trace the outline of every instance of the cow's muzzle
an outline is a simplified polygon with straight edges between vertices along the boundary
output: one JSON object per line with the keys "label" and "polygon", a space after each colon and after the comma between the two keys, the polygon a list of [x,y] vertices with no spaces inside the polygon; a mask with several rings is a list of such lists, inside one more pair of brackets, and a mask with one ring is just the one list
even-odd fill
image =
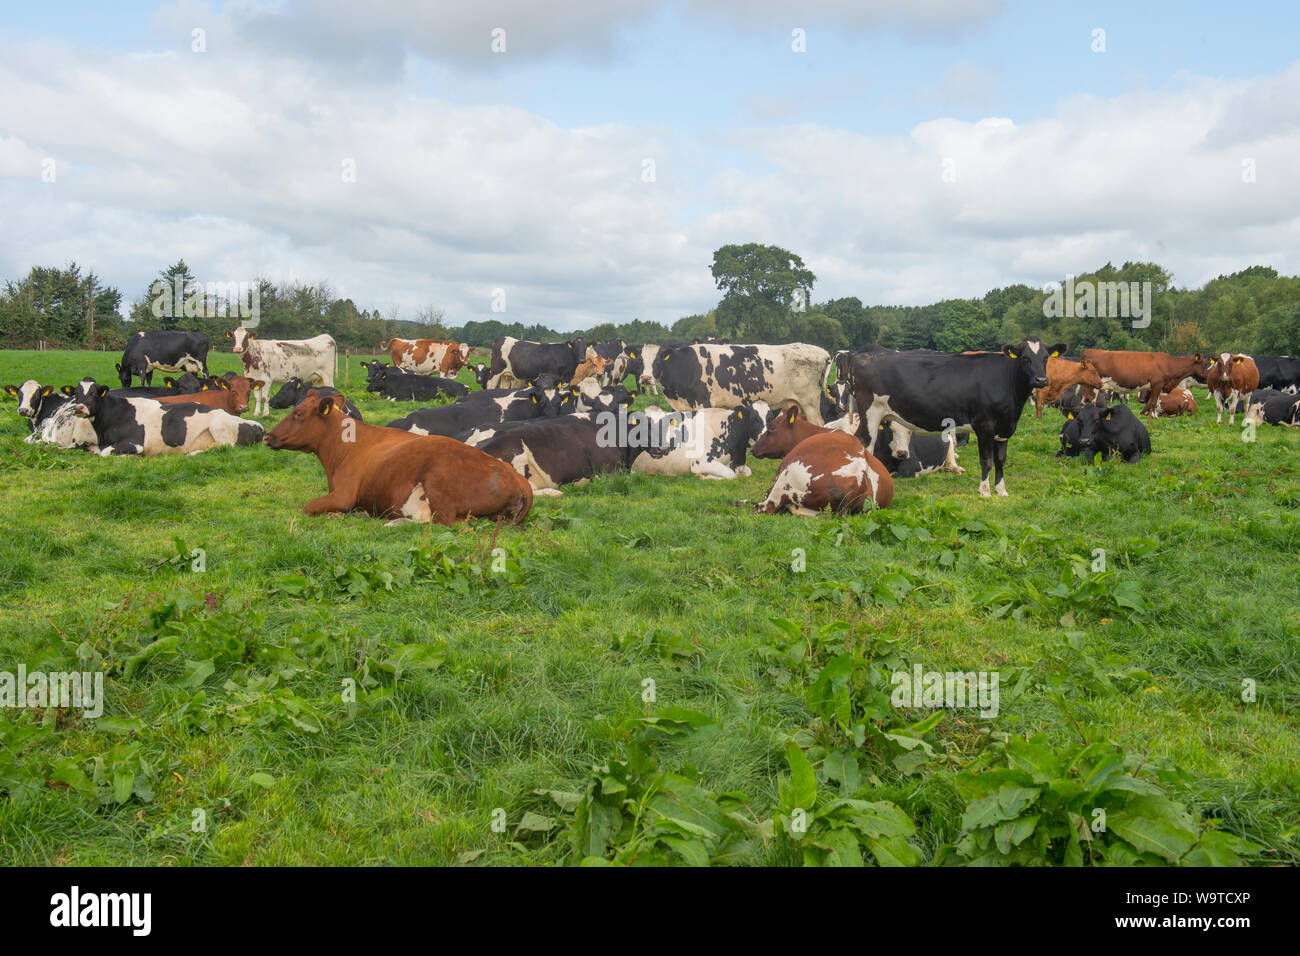
{"label": "cow's muzzle", "polygon": [[1049,379],[1045,376],[1039,376],[1034,381],[1033,388],[1046,388],[1049,384]]}
{"label": "cow's muzzle", "polygon": [[273,433],[268,432],[263,435],[262,443],[273,450],[279,450],[282,446],[282,442],[279,437]]}

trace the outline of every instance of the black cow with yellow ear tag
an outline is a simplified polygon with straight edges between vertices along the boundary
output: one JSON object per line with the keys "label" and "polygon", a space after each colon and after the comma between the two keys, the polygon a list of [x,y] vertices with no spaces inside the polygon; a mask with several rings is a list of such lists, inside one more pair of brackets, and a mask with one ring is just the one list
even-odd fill
{"label": "black cow with yellow ear tag", "polygon": [[1118,404],[1099,411],[1096,429],[1091,442],[1091,455],[1100,454],[1105,458],[1116,457],[1130,464],[1138,464],[1143,454],[1151,454],[1151,444],[1148,430],[1127,406]]}
{"label": "black cow with yellow ear tag", "polygon": [[1091,451],[1101,410],[1094,404],[1083,404],[1073,411],[1066,412],[1066,420],[1063,425],[1060,434],[1061,449],[1057,452],[1057,457],[1077,457]]}

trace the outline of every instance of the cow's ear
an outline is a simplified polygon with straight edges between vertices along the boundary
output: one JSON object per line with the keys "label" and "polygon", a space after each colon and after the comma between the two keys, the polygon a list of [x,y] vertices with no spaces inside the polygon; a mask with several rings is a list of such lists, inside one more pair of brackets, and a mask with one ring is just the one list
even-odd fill
{"label": "cow's ear", "polygon": [[107,396],[110,390],[107,385],[101,385],[98,390],[98,394],[101,398]]}
{"label": "cow's ear", "polygon": [[628,354],[630,359],[635,359],[636,355],[635,351],[630,351]]}
{"label": "cow's ear", "polygon": [[1002,351],[1010,357],[1014,359],[1018,358],[1017,347],[1012,345],[1004,345]]}
{"label": "cow's ear", "polygon": [[41,393],[43,395],[50,395],[53,391],[53,386],[47,385],[42,388]]}
{"label": "cow's ear", "polygon": [[231,331],[227,330],[224,334],[225,339],[232,339],[233,335]]}
{"label": "cow's ear", "polygon": [[[73,386],[69,385],[65,385],[59,390],[64,394],[70,397],[74,395],[76,390]],[[48,386],[46,392],[48,395]]]}
{"label": "cow's ear", "polygon": [[221,379],[217,379],[217,383],[219,388],[225,390],[229,390],[229,382],[223,378]]}
{"label": "cow's ear", "polygon": [[737,410],[737,415],[739,419],[743,419],[744,418],[744,414],[743,410]]}
{"label": "cow's ear", "polygon": [[15,386],[11,385],[4,386],[4,391],[8,394],[12,395],[16,395],[19,393],[19,389]]}
{"label": "cow's ear", "polygon": [[531,396],[531,400],[533,403],[537,403],[537,397],[535,394]]}
{"label": "cow's ear", "polygon": [[1199,351],[1193,354],[1193,359],[1194,363],[1203,363],[1204,359],[1201,353]]}
{"label": "cow's ear", "polygon": [[798,416],[798,410],[796,407],[792,407],[789,412],[788,420],[790,424],[793,424],[796,420]]}
{"label": "cow's ear", "polygon": [[322,417],[328,416],[334,408],[333,402],[329,401],[322,401],[318,407],[318,414]]}

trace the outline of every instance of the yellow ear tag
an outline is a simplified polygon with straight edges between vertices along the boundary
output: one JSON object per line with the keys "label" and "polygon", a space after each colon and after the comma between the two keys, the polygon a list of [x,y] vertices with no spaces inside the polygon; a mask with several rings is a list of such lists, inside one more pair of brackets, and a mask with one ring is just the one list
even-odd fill
{"label": "yellow ear tag", "polygon": [[792,411],[788,417],[788,421],[793,424],[797,417],[796,412]]}
{"label": "yellow ear tag", "polygon": [[1049,357],[1055,357],[1059,356],[1059,352],[1055,350],[1054,350],[1050,353]]}
{"label": "yellow ear tag", "polygon": [[1008,352],[1009,357],[1016,359],[1018,358],[1018,353],[1014,352],[1015,351],[1012,351]]}
{"label": "yellow ear tag", "polygon": [[42,390],[42,395],[49,395],[53,390],[52,386],[46,385]]}
{"label": "yellow ear tag", "polygon": [[738,418],[744,419],[743,418],[744,416],[743,411],[739,411],[738,414]]}
{"label": "yellow ear tag", "polygon": [[537,403],[537,398],[535,395],[530,397],[533,403]]}
{"label": "yellow ear tag", "polygon": [[1067,416],[1069,419],[1073,419],[1075,417],[1072,413],[1068,413]]}

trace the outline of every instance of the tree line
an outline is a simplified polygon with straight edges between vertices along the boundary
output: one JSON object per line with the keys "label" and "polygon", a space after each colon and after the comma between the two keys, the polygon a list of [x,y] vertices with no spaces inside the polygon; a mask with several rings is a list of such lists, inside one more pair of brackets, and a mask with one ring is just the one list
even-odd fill
{"label": "tree line", "polygon": [[[774,245],[725,245],[715,252],[711,271],[722,298],[710,312],[681,317],[670,326],[638,319],[602,323],[581,332],[588,340],[659,344],[714,335],[726,341],[759,343],[810,342],[832,351],[875,343],[898,349],[929,348],[947,352],[998,348],[1033,334],[1049,342],[1065,341],[1074,352],[1090,347],[1190,352],[1209,349],[1269,355],[1300,354],[1300,277],[1279,275],[1272,267],[1256,266],[1211,280],[1199,289],[1176,289],[1168,272],[1156,263],[1132,261],[1072,276],[1069,295],[1019,284],[991,290],[978,299],[949,299],[922,306],[864,305],[857,296],[813,301],[814,274],[797,255]],[[501,335],[546,342],[562,341],[578,333],[495,319],[448,324],[440,310],[428,307],[409,320],[358,307],[352,300],[335,296],[328,283],[275,282],[259,278],[243,289],[199,287],[184,259],[164,269],[122,316],[123,294],[74,262],[64,267],[34,267],[23,279],[7,281],[0,293],[0,348],[119,348],[134,331],[173,328],[207,332],[216,344],[238,323],[239,309],[256,299],[261,336],[298,339],[328,332],[345,350],[376,351],[390,337],[453,339],[484,348]],[[1135,324],[1133,315],[1115,315],[1115,289],[1134,290],[1133,312],[1144,282],[1150,291],[1149,311]],[[1111,290],[1109,300],[1104,291],[1089,300],[1090,289]]]}

